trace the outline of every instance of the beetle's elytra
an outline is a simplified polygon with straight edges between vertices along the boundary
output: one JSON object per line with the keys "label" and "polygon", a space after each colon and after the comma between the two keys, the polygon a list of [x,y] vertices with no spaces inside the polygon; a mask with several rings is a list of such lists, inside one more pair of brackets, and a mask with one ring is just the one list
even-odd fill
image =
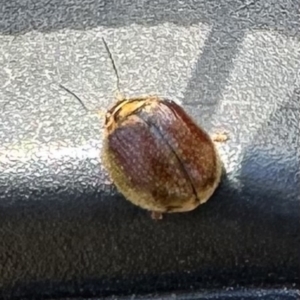
{"label": "beetle's elytra", "polygon": [[191,211],[209,199],[219,184],[222,171],[222,166],[219,155],[211,138],[204,130],[200,128],[184,110],[173,101],[153,96],[120,100],[107,112],[105,122],[105,134],[103,148],[103,160],[112,180],[120,192],[132,203],[153,213],[153,218],[160,218],[161,213],[184,212]]}

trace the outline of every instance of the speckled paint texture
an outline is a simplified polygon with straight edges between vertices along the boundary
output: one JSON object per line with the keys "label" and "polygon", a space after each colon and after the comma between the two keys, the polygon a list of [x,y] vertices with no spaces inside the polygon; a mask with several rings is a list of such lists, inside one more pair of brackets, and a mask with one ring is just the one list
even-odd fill
{"label": "speckled paint texture", "polygon": [[[300,4],[299,0],[231,1],[95,1],[97,0],[43,1],[4,1],[0,6],[0,266],[0,295],[46,295],[53,297],[143,293],[243,285],[299,287],[300,261],[300,71]],[[227,173],[213,198],[193,212],[170,215],[157,225],[145,212],[124,200],[111,183],[99,157],[102,144],[104,118],[92,111],[107,109],[114,101],[116,81],[108,56],[102,43],[102,36],[106,39],[119,70],[122,91],[131,96],[153,93],[170,98],[182,105],[189,114],[210,133],[221,130],[229,133],[230,141],[218,146]],[[60,82],[79,96],[91,111],[87,113],[74,97],[58,87]]]}

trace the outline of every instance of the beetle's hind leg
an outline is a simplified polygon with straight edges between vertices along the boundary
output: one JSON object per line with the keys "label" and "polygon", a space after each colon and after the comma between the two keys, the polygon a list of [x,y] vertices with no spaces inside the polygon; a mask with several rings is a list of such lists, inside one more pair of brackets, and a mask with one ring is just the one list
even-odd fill
{"label": "beetle's hind leg", "polygon": [[151,213],[151,218],[154,220],[162,220],[163,218],[163,214],[161,212],[153,211]]}

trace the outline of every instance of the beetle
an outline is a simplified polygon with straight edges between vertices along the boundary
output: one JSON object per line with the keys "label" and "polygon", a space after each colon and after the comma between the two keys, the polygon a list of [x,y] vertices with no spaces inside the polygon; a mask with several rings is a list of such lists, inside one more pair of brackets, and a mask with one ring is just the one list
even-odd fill
{"label": "beetle", "polygon": [[214,141],[225,141],[228,137],[224,134],[218,134],[213,138],[189,116],[183,108],[172,100],[154,95],[127,98],[120,93],[118,72],[114,60],[105,40],[102,38],[105,47],[108,54],[117,78],[117,100],[105,114],[103,146],[101,156],[104,165],[112,181],[123,196],[133,204],[151,212],[151,218],[156,219],[162,219],[162,214],[166,213],[187,212],[195,209],[200,205],[206,202],[213,195],[221,180],[223,165]]}

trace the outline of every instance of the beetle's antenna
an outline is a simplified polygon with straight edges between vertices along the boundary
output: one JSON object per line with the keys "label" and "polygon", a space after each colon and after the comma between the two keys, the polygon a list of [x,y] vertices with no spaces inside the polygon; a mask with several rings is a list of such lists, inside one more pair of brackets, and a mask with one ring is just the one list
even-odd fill
{"label": "beetle's antenna", "polygon": [[103,42],[105,47],[108,54],[114,70],[117,80],[117,90],[119,94],[121,94],[120,89],[120,80],[118,72],[113,58],[112,53],[111,53],[107,44],[104,38],[102,36],[102,40]]}
{"label": "beetle's antenna", "polygon": [[81,99],[73,92],[71,91],[67,88],[61,84],[59,84],[60,87],[70,94],[77,99],[83,108],[88,112],[90,111],[85,105]]}

